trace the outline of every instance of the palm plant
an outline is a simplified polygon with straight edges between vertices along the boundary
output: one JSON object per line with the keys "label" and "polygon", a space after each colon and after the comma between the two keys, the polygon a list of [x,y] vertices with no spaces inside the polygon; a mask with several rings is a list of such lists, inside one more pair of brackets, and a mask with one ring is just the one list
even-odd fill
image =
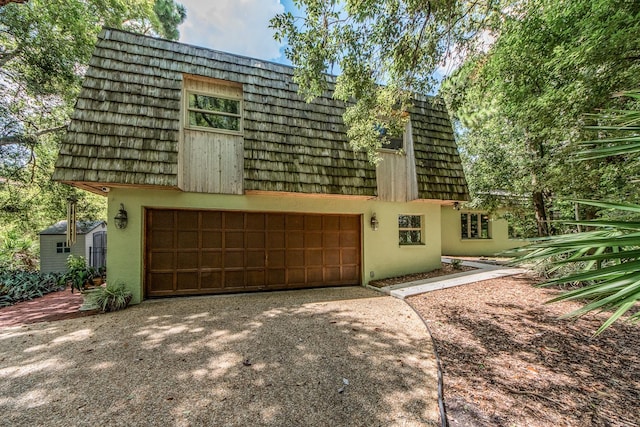
{"label": "palm plant", "polygon": [[[556,236],[537,240],[531,245],[525,248],[526,254],[517,259],[515,263],[542,262],[551,262],[556,271],[568,264],[574,266],[573,272],[563,274],[542,284],[544,286],[572,283],[579,284],[578,288],[564,293],[548,302],[567,300],[587,301],[581,308],[565,315],[565,317],[576,317],[592,311],[607,311],[612,313],[595,333],[599,334],[635,306],[640,300],[640,205],[618,201],[581,200],[576,202],[602,209],[600,219],[569,222],[586,228],[591,231]],[[640,111],[636,108],[628,110],[614,110],[601,113],[597,117],[608,124],[592,128],[615,136],[581,143],[574,161],[579,161],[616,156],[627,156],[629,161],[634,161],[640,153]],[[640,99],[640,90],[622,94],[637,104]],[[630,322],[640,322],[640,310],[627,317]]]}

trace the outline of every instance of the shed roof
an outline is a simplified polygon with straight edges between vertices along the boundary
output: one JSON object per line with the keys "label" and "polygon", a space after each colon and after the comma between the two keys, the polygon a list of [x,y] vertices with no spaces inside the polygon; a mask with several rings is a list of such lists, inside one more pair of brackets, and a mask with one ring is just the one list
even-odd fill
{"label": "shed roof", "polygon": [[[330,98],[330,92],[308,104],[297,93],[292,67],[113,29],[104,29],[100,34],[56,164],[53,179],[95,189],[105,185],[120,185],[178,187],[178,152],[182,82],[184,75],[195,75],[241,83],[243,87],[244,127],[244,189],[251,190],[368,196],[376,196],[376,170],[363,153],[355,153],[349,146],[343,121],[344,103]],[[417,98],[411,111],[419,197],[423,199],[468,200],[467,187],[448,115],[444,106],[426,98]]]}
{"label": "shed roof", "polygon": [[[76,226],[77,234],[86,234],[92,231],[99,226],[103,224],[106,226],[106,222],[102,220],[98,220],[96,221],[77,221]],[[67,231],[67,220],[62,220],[40,232],[39,235],[65,235]]]}

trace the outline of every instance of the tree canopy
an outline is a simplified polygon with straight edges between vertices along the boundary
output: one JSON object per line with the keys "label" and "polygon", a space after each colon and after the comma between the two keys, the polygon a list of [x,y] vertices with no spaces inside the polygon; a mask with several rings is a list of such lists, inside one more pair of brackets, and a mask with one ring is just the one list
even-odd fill
{"label": "tree canopy", "polygon": [[185,7],[171,0],[68,0],[62,1],[30,0],[22,4],[12,3],[0,7],[0,221],[4,228],[14,228],[22,232],[35,233],[45,226],[66,216],[66,198],[72,196],[79,199],[80,215],[89,219],[104,215],[105,204],[103,199],[51,181],[59,140],[69,120],[69,116],[99,32],[104,25],[176,39],[179,35],[177,27],[186,17]]}

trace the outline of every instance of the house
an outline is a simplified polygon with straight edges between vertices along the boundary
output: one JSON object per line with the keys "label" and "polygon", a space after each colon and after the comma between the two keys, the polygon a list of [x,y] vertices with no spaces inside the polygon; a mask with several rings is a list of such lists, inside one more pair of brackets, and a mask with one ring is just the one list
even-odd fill
{"label": "house", "polygon": [[509,236],[509,226],[507,220],[500,216],[499,211],[495,213],[477,209],[469,209],[456,204],[442,206],[441,216],[442,220],[442,254],[450,256],[493,256],[505,251],[525,245],[527,241],[520,239],[514,239]]}
{"label": "house", "polygon": [[69,255],[82,256],[87,260],[88,265],[97,268],[106,266],[106,221],[77,221],[76,226],[77,239],[75,245],[67,246],[66,236],[67,230],[67,221],[60,221],[40,233],[40,272],[45,273],[60,273],[66,271],[66,263]]}
{"label": "house", "polygon": [[291,67],[112,29],[104,29],[99,37],[53,174],[55,179],[108,197],[109,218],[126,217],[126,226],[113,231],[109,238],[109,278],[124,282],[134,295],[133,302],[152,297],[366,284],[369,280],[439,268],[441,251],[441,204],[468,200],[468,192],[446,107],[430,98],[416,97],[402,140],[394,149],[381,150],[382,161],[377,167],[368,162],[365,153],[355,153],[348,144],[342,117],[344,105],[327,94],[308,104],[298,95]]}

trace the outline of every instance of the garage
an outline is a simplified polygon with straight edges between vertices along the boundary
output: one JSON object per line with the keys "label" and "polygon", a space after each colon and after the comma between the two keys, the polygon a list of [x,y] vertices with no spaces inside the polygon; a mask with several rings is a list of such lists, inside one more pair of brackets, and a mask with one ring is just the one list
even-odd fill
{"label": "garage", "polygon": [[144,286],[146,297],[194,295],[349,285],[359,285],[361,281],[361,215],[348,215],[227,211],[212,211],[145,209],[145,281]]}

